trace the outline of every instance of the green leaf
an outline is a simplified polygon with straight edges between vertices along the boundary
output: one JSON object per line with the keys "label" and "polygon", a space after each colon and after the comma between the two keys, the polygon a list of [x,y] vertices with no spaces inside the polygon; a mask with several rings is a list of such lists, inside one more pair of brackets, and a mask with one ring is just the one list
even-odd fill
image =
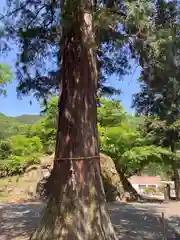
{"label": "green leaf", "polygon": [[9,66],[5,64],[0,64],[0,96],[1,94],[6,95],[7,91],[6,93],[6,88],[7,84],[12,82],[13,78],[13,75],[11,71]]}

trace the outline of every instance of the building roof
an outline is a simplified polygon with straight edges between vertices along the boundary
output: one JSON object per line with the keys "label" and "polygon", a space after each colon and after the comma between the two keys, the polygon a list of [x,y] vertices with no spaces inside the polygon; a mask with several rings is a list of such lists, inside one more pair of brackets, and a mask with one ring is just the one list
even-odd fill
{"label": "building roof", "polygon": [[149,185],[160,184],[161,180],[161,177],[159,176],[133,176],[129,178],[129,180],[131,183],[132,184],[140,184],[144,185],[142,184]]}

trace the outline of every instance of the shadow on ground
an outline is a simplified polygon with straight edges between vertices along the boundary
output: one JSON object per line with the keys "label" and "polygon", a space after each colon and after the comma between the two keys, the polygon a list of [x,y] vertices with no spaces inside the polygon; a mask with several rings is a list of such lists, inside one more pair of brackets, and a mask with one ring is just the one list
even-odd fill
{"label": "shadow on ground", "polygon": [[40,214],[42,210],[42,204],[38,203],[33,203],[31,204],[15,204],[9,205],[3,204],[5,205],[0,205],[0,240],[21,240],[28,239],[28,238],[31,234],[37,225],[40,217]]}
{"label": "shadow on ground", "polygon": [[[159,214],[165,210],[163,204],[148,204],[141,203],[143,204],[137,204],[133,205],[127,204],[114,204],[109,207],[114,226],[120,240],[126,240],[162,240],[164,236],[163,232],[164,232],[162,223],[161,214]],[[168,240],[178,239],[177,236],[172,228],[167,226],[165,234]]]}
{"label": "shadow on ground", "polygon": [[[178,236],[178,238],[176,239],[180,240],[180,217],[176,215],[175,216],[171,216],[169,219],[169,221],[170,225],[174,226],[176,230],[176,232]],[[180,209],[176,210],[179,211],[179,210]]]}
{"label": "shadow on ground", "polygon": [[[161,240],[163,236],[163,230],[161,222],[159,219],[157,209],[159,211],[163,210],[163,204],[159,205],[151,204],[153,205],[139,204],[135,205],[129,204],[123,204],[115,203],[109,205],[109,210],[112,218],[113,224],[120,240]],[[28,239],[28,238],[36,227],[38,223],[41,213],[43,209],[43,205],[39,203],[32,203],[30,204],[26,204],[0,205],[0,240],[15,240]],[[177,239],[172,230],[168,227],[168,239]]]}

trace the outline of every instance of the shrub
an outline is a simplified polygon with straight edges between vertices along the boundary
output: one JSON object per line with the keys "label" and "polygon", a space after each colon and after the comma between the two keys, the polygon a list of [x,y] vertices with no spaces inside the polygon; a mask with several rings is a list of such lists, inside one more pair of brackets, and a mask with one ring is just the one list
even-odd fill
{"label": "shrub", "polygon": [[156,192],[156,189],[152,187],[148,187],[144,189],[144,191],[145,193],[150,194],[151,192],[151,194]]}
{"label": "shrub", "polygon": [[35,136],[40,138],[44,149],[43,149],[45,153],[50,154],[52,154],[54,151],[55,143],[56,133],[56,129],[55,124],[53,119],[49,118],[45,117],[47,118],[42,119],[38,122],[32,125],[31,129],[30,130],[30,136]]}
{"label": "shrub", "polygon": [[39,164],[40,162],[40,161],[37,156],[33,155],[29,156],[11,156],[9,159],[2,162],[1,160],[0,165],[0,171],[4,173],[5,173],[6,176],[19,175],[23,173],[28,166],[35,164]]}
{"label": "shrub", "polygon": [[28,167],[34,164],[40,164],[40,158],[39,160],[38,155],[30,155],[32,156],[27,156],[24,160],[23,167],[24,165],[24,170]]}
{"label": "shrub", "polygon": [[12,152],[12,148],[11,143],[7,140],[3,140],[1,141],[0,142],[0,159],[6,159],[10,156]]}
{"label": "shrub", "polygon": [[12,158],[8,160],[6,166],[6,170],[8,175],[14,175],[23,173],[23,162],[21,158],[22,157],[16,156],[12,156],[14,157],[10,157]]}
{"label": "shrub", "polygon": [[38,164],[39,162],[38,156],[42,151],[43,147],[40,138],[36,136],[28,138],[28,137],[21,135],[15,135],[6,140],[0,142],[0,175],[14,175],[23,173],[26,168],[27,167],[33,164]]}
{"label": "shrub", "polygon": [[12,148],[12,154],[16,156],[24,156],[31,155],[33,153],[38,153],[42,152],[43,147],[41,142],[40,138],[36,136],[29,138],[25,137],[27,136],[20,135],[17,135],[10,137],[9,140],[11,144]]}

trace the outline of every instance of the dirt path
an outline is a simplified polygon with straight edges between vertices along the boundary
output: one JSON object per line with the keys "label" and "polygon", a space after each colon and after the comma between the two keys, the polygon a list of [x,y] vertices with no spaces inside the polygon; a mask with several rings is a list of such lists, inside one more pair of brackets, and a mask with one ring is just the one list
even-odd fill
{"label": "dirt path", "polygon": [[[180,206],[180,205],[149,204],[110,204],[109,209],[114,226],[120,240],[162,240],[162,226],[159,220],[159,215],[160,217],[162,211],[164,211],[167,218],[172,221],[177,222],[178,218],[177,214],[177,210]],[[43,208],[42,204],[38,203],[31,203],[27,204],[15,204],[11,205],[7,204],[0,204],[0,240],[23,240],[27,239],[36,227],[40,218],[40,214]],[[174,233],[170,227],[168,230],[168,239],[179,239],[174,234]],[[180,218],[180,212],[179,215]]]}

